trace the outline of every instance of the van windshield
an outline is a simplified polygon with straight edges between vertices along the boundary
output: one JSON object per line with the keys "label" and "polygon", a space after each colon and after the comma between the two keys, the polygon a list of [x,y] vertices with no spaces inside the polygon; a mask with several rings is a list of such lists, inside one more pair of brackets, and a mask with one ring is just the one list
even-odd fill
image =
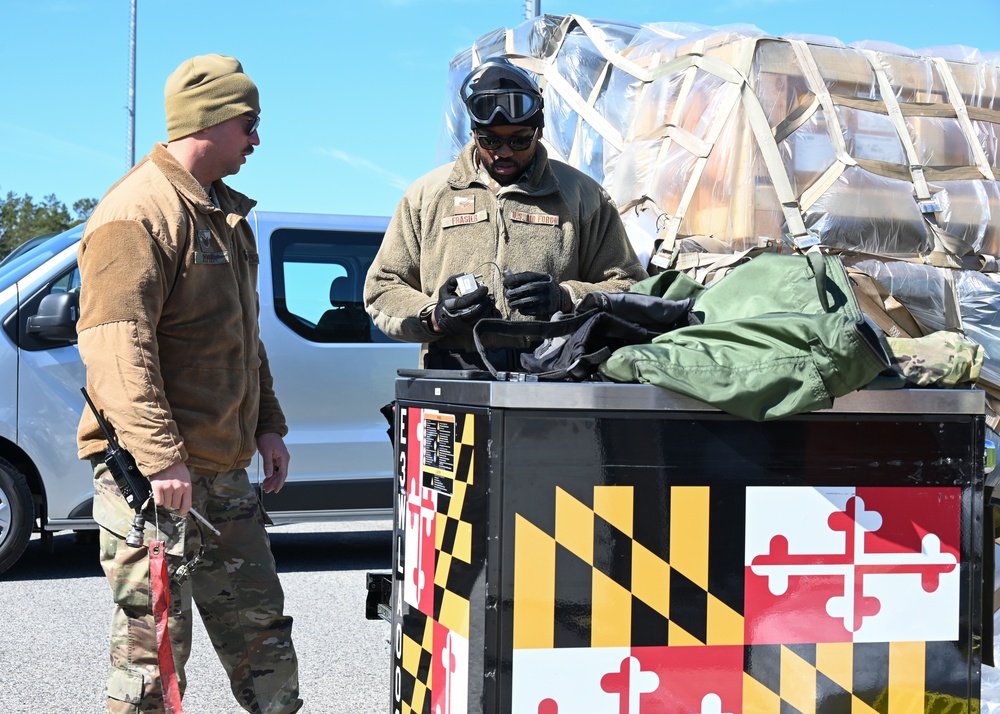
{"label": "van windshield", "polygon": [[39,243],[34,247],[13,257],[9,260],[0,264],[0,291],[5,290],[53,256],[79,241],[82,235],[84,226],[81,224],[49,238]]}

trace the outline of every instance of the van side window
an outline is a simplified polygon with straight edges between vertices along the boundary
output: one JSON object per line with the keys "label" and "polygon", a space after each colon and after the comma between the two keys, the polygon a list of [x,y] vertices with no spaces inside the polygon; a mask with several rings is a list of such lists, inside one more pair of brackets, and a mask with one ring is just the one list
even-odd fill
{"label": "van side window", "polygon": [[316,230],[308,229],[277,229],[271,236],[271,258],[275,308],[278,318],[295,333],[313,342],[330,343],[338,342],[359,343],[388,342],[393,341],[376,328],[364,309],[362,298],[363,283],[383,236],[382,232]]}
{"label": "van side window", "polygon": [[50,289],[50,293],[58,293],[62,292],[73,293],[71,292],[79,293],[81,285],[79,268],[74,266],[74,269],[61,277],[53,283]]}

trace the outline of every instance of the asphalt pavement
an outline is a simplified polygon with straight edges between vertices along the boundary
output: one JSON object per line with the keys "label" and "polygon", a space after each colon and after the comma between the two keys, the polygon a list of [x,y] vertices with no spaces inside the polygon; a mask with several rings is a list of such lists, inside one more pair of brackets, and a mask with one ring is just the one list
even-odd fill
{"label": "asphalt pavement", "polygon": [[[300,664],[300,691],[306,703],[302,714],[388,714],[390,669],[389,623],[364,620],[365,573],[391,568],[391,523],[387,521],[285,525],[270,529],[273,550],[286,596],[286,611],[294,618],[293,635]],[[36,535],[21,560],[0,577],[0,714],[100,714],[105,711],[102,692],[107,668],[107,643],[111,605],[110,592],[99,565],[96,543],[77,543],[72,533],[56,534],[53,554],[45,553]],[[196,615],[191,658],[187,668],[189,684],[183,702],[184,714],[242,714],[229,691],[228,680]],[[983,714],[1000,714],[1000,670],[983,666]],[[1000,633],[1000,618],[995,618],[995,627]],[[994,654],[1000,659],[999,645]]]}
{"label": "asphalt pavement", "polygon": [[[366,572],[391,568],[391,525],[389,520],[280,526],[270,529],[272,546],[286,597],[286,613],[294,617],[293,636],[300,664],[300,692],[306,704],[302,714],[388,714],[389,708],[390,649],[388,643],[389,623],[364,619]],[[37,536],[32,539],[23,558],[0,578],[0,714],[99,714],[105,711],[102,691],[107,671],[107,645],[111,605],[110,591],[99,564],[96,543],[80,543],[69,532],[55,535],[53,554],[45,553]],[[184,714],[237,714],[242,712],[229,691],[228,680],[196,615],[191,658],[187,666],[188,686],[183,702]]]}

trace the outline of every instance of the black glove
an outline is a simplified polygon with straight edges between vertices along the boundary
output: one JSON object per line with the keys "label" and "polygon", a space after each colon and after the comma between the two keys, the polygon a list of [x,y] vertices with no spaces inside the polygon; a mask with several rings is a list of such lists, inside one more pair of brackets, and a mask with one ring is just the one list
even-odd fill
{"label": "black glove", "polygon": [[482,285],[470,293],[460,296],[456,293],[458,273],[448,278],[438,291],[438,303],[434,309],[434,318],[442,333],[453,335],[471,332],[477,321],[494,313],[495,306],[486,286]]}
{"label": "black glove", "polygon": [[512,273],[506,272],[503,279],[504,294],[510,308],[528,316],[539,316],[548,318],[563,307],[564,293],[552,276],[546,273],[530,272]]}

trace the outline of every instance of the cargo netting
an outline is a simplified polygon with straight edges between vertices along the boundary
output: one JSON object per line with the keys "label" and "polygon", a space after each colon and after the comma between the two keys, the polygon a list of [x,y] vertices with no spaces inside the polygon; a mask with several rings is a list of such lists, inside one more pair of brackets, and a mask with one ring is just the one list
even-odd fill
{"label": "cargo netting", "polygon": [[996,257],[1000,249],[1000,56],[957,45],[916,51],[872,40],[848,45],[832,37],[798,36],[774,37],[751,25],[715,27],[674,23],[635,24],[574,16],[545,15],[483,36],[452,60],[439,152],[441,162],[453,159],[469,138],[469,124],[457,92],[470,69],[490,56],[503,55],[538,78],[545,98],[544,144],[550,155],[575,166],[602,183],[618,205],[634,248],[651,272],[679,268],[708,283],[741,258],[761,251],[796,252],[816,246],[871,274],[912,312],[926,334],[939,329],[958,330],[983,346],[987,354],[981,382],[996,395],[1000,393],[1000,289]]}

